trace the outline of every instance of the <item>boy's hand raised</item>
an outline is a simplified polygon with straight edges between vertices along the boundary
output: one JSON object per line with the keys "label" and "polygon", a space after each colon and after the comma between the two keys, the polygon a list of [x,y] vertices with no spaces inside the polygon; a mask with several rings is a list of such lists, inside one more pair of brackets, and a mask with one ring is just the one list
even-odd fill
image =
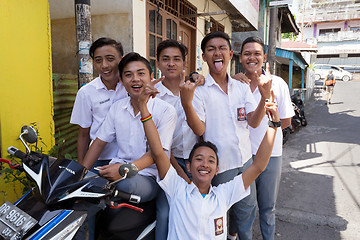
{"label": "boy's hand raised", "polygon": [[280,119],[276,103],[274,102],[275,100],[275,96],[273,91],[271,89],[270,99],[266,99],[265,103],[265,107],[266,113],[271,121],[275,122],[279,122],[280,120]]}
{"label": "boy's hand raised", "polygon": [[190,81],[185,81],[185,71],[183,71],[183,72],[181,75],[181,79],[179,87],[180,91],[180,96],[182,104],[192,104],[192,101],[196,87],[200,85],[204,84],[204,79],[200,77],[201,78],[196,78],[195,83],[194,83]]}
{"label": "boy's hand raised", "polygon": [[158,79],[152,80],[148,83],[145,86],[139,97],[138,102],[147,104],[146,103],[150,97],[154,98],[159,92],[155,87],[156,84],[164,79],[165,78],[164,76]]}
{"label": "boy's hand raised", "polygon": [[258,88],[260,93],[264,100],[265,99],[269,99],[270,97],[270,92],[272,85],[272,79],[269,66],[269,63],[266,63],[266,70],[265,75],[261,73],[257,73],[258,75]]}

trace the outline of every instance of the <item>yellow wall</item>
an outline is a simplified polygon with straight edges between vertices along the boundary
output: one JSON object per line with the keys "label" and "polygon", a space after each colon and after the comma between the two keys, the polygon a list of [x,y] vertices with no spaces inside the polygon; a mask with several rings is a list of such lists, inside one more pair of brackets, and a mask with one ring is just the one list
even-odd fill
{"label": "yellow wall", "polygon": [[[52,100],[52,82],[51,49],[50,22],[48,0],[0,0],[0,88],[1,92],[0,97],[0,141],[1,157],[6,158],[7,154],[6,149],[12,145],[22,150],[25,150],[18,138],[22,125],[32,122],[38,122],[40,135],[45,143],[43,150],[49,150],[54,144],[54,130]],[[0,203],[6,200],[13,202],[21,196],[20,186],[16,186],[13,184],[4,184],[4,181],[0,175]]]}

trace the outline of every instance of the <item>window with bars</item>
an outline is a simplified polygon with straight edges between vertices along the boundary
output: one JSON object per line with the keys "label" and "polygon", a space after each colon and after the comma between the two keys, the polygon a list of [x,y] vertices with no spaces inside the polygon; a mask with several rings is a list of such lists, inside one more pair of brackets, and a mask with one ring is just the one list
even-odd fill
{"label": "window with bars", "polygon": [[221,24],[213,18],[211,16],[210,18],[211,25],[210,30],[210,32],[220,31],[224,32],[225,28],[224,29],[224,25]]}
{"label": "window with bars", "polygon": [[331,29],[320,29],[319,32],[319,36],[325,36],[330,34],[331,33],[336,33],[340,31],[342,29],[340,28],[333,28]]}
{"label": "window with bars", "polygon": [[149,61],[154,73],[154,77],[160,77],[160,72],[156,66],[156,48],[158,44],[162,41],[166,39],[170,39],[179,40],[179,27],[180,21],[185,22],[190,25],[196,27],[196,16],[187,16],[185,15],[195,14],[197,13],[197,9],[187,1],[171,0],[148,0],[147,8],[148,18],[148,24],[147,28],[148,36],[148,57]]}

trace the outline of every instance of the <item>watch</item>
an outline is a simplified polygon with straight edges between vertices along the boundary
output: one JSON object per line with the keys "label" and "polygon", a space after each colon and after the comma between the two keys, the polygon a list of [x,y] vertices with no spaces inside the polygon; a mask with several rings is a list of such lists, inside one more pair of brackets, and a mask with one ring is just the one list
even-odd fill
{"label": "watch", "polygon": [[272,127],[276,128],[281,127],[281,121],[277,122],[271,121],[269,119],[268,124],[271,128]]}

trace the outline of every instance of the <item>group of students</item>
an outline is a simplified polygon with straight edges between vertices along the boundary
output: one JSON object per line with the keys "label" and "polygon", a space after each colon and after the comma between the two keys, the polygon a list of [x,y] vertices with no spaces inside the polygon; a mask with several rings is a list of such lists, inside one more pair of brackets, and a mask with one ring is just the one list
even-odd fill
{"label": "group of students", "polygon": [[[78,161],[89,169],[97,168],[100,175],[112,181],[121,179],[118,170],[121,164],[130,162],[136,165],[140,173],[134,177],[118,182],[117,189],[139,195],[142,201],[156,200],[157,210],[156,239],[220,239],[235,238],[237,233],[240,239],[252,239],[252,225],[255,218],[257,202],[259,207],[261,229],[264,239],[273,239],[275,234],[275,205],[281,171],[282,133],[281,129],[289,125],[293,112],[287,85],[282,79],[264,71],[262,67],[266,59],[264,44],[260,38],[252,37],[245,40],[242,45],[240,59],[246,74],[236,74],[233,79],[227,72],[227,67],[233,56],[229,36],[222,32],[214,32],[205,36],[201,44],[202,56],[209,68],[209,74],[206,78],[196,73],[191,76],[194,81],[188,81],[184,73],[185,59],[187,48],[182,44],[174,40],[165,40],[157,46],[157,67],[161,70],[162,78],[154,80],[152,70],[148,60],[136,53],[129,53],[124,56],[121,44],[110,38],[100,38],[93,43],[90,49],[90,55],[100,76],[80,89],[76,98],[70,122],[80,126],[78,138]],[[228,225],[227,212],[230,208]]]}

